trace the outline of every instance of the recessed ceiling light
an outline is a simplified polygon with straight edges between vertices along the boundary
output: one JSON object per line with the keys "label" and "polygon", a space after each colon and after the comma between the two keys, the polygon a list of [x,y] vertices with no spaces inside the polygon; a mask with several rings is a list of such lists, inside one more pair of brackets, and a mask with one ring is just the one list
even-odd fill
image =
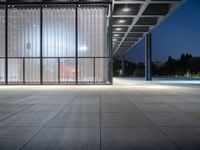
{"label": "recessed ceiling light", "polygon": [[113,39],[113,41],[117,41],[117,39]]}
{"label": "recessed ceiling light", "polygon": [[118,37],[120,35],[118,34],[114,34],[115,37]]}
{"label": "recessed ceiling light", "polygon": [[121,23],[125,23],[127,21],[123,20],[120,20],[117,22]]}
{"label": "recessed ceiling light", "polygon": [[122,11],[125,12],[130,12],[132,10],[129,8],[123,8]]}
{"label": "recessed ceiling light", "polygon": [[116,28],[116,31],[118,31],[122,30],[122,28]]}

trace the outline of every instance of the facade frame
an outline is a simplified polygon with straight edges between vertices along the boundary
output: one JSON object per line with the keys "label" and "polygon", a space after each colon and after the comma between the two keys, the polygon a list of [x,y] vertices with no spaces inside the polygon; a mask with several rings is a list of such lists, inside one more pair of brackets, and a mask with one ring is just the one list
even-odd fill
{"label": "facade frame", "polygon": [[[83,84],[78,82],[78,59],[81,58],[89,58],[93,60],[93,75],[94,79],[93,84],[100,85],[107,85],[112,84],[112,65],[113,61],[112,54],[112,9],[112,2],[110,1],[88,2],[59,2],[54,1],[50,2],[0,2],[0,5],[3,5],[5,8],[5,59],[5,85],[47,85],[45,84],[47,83],[43,83],[43,59],[46,58],[53,58],[57,59],[58,63],[58,82],[54,84],[47,84],[48,85],[55,85],[59,84],[64,85],[91,85],[91,83],[85,83]],[[76,12],[75,13],[75,57],[43,57],[43,6],[46,5],[50,5],[52,4],[59,5],[64,4],[68,5],[69,4],[75,5]],[[40,57],[8,57],[8,11],[9,5],[38,5],[40,9]],[[108,27],[108,39],[107,48],[109,53],[107,57],[79,57],[78,54],[78,7],[81,5],[88,5],[96,5],[100,4],[104,5],[108,5],[108,13],[107,18],[109,23],[107,29]],[[74,84],[68,83],[64,83],[60,81],[60,59],[63,58],[74,58],[75,60],[75,82]],[[31,83],[27,83],[25,79],[26,74],[25,73],[25,60],[28,59],[33,59],[36,58],[40,59],[40,82],[37,84]],[[22,83],[9,83],[8,78],[8,59],[22,59],[23,80]],[[96,63],[96,59],[99,58],[104,58],[108,59],[108,68],[109,66],[108,77],[109,83],[96,83],[95,79]]]}

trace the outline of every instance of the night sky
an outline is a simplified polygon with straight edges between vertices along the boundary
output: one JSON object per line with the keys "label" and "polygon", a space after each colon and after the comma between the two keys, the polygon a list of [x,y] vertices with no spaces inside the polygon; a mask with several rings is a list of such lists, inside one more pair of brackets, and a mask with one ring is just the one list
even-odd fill
{"label": "night sky", "polygon": [[[153,61],[159,61],[163,62],[166,61],[169,55],[173,57],[174,58],[179,58],[182,53],[189,53],[193,55],[194,56],[200,56],[200,0],[187,0],[187,2],[183,5],[175,12],[165,20],[165,21],[152,31],[152,51]],[[130,50],[126,55],[125,59],[129,60],[129,61],[138,63],[139,62],[144,62],[144,55],[145,43],[144,38],[143,40]]]}

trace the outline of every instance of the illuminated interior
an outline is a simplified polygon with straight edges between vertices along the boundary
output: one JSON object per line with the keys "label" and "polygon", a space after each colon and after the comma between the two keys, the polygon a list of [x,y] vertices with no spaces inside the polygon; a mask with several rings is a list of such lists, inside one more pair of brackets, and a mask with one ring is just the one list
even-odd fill
{"label": "illuminated interior", "polygon": [[[7,5],[7,10],[4,5],[1,5],[0,10],[0,49],[0,80],[1,84],[5,84],[7,79],[7,84],[111,84],[111,54],[110,43],[108,42],[109,36],[108,28],[110,27],[109,22],[110,16],[108,15],[109,5],[105,4],[92,5],[86,4],[79,5],[71,4],[44,4],[46,5],[30,4],[26,5],[24,4],[16,5]],[[7,26],[7,36],[5,36],[6,28],[6,24]],[[7,48],[5,45],[6,37],[7,39]],[[6,10],[7,12],[7,24],[6,23]]]}

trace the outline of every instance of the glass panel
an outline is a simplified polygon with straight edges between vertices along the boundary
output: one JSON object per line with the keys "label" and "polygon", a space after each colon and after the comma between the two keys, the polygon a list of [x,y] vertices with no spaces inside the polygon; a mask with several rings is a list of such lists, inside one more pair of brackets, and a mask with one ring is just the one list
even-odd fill
{"label": "glass panel", "polygon": [[106,14],[107,12],[107,8],[103,6],[80,6],[78,9],[78,56],[81,57],[104,57],[109,56],[109,54],[107,46],[107,32],[106,34],[107,28],[107,18]]}
{"label": "glass panel", "polygon": [[8,82],[11,83],[23,83],[23,59],[8,59]]}
{"label": "glass panel", "polygon": [[73,58],[63,58],[61,59],[60,60],[60,82],[63,83],[75,83],[76,68],[75,67],[75,59]]}
{"label": "glass panel", "polygon": [[107,58],[95,58],[95,83],[100,84],[109,84],[109,60],[111,59]]}
{"label": "glass panel", "polygon": [[75,57],[75,8],[74,6],[66,5],[68,6],[62,5],[64,6],[58,5],[53,6],[55,7],[44,7],[43,10],[43,56],[46,57]]}
{"label": "glass panel", "polygon": [[11,57],[39,57],[40,55],[40,9],[38,8],[34,8],[22,5],[22,6],[16,5],[18,6],[10,6],[8,9],[8,56]]}
{"label": "glass panel", "polygon": [[40,83],[40,59],[34,58],[26,58],[25,61],[25,83],[29,83],[34,84]]}
{"label": "glass panel", "polygon": [[82,84],[86,83],[87,84],[93,84],[94,82],[94,62],[93,58],[78,58],[78,83]]}
{"label": "glass panel", "polygon": [[5,82],[5,8],[2,4],[2,6],[0,6],[0,84],[4,84]]}
{"label": "glass panel", "polygon": [[0,7],[0,57],[5,57],[5,7],[4,9],[1,5]]}
{"label": "glass panel", "polygon": [[5,59],[1,58],[0,59],[0,84],[4,84],[5,82]]}
{"label": "glass panel", "polygon": [[48,84],[58,83],[58,59],[50,58],[43,58],[43,83],[50,83]]}

